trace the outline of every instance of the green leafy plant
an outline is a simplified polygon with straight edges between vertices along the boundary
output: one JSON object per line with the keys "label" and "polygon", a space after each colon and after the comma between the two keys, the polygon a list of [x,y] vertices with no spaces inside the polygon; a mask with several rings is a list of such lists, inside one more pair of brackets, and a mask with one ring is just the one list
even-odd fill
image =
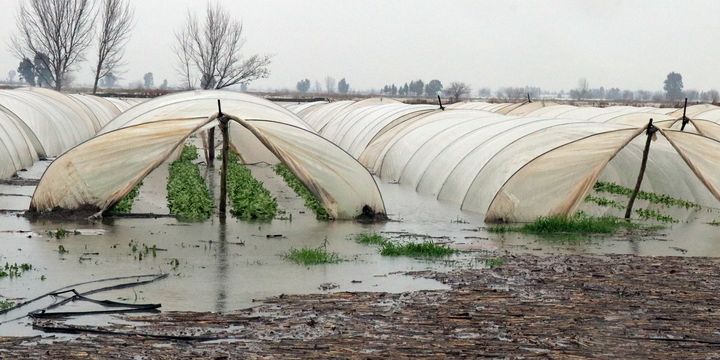
{"label": "green leafy plant", "polygon": [[614,200],[608,199],[607,198],[590,195],[588,195],[585,199],[584,201],[587,202],[596,204],[600,206],[613,208],[623,210],[621,209],[625,209],[625,205],[622,204]]}
{"label": "green leafy plant", "polygon": [[228,167],[227,182],[228,196],[232,207],[231,214],[236,217],[245,220],[272,220],[277,214],[277,201],[263,185],[263,183],[254,178],[250,170],[246,167],[240,164],[235,154],[230,153],[228,157]]}
{"label": "green leafy plant", "polygon": [[330,220],[331,218],[327,211],[319,200],[315,196],[297,177],[285,164],[278,164],[274,166],[274,171],[283,178],[287,185],[294,190],[294,192],[304,200],[305,206],[314,212],[317,220]]}
{"label": "green leafy plant", "polygon": [[[637,197],[639,199],[645,200],[651,203],[663,205],[669,207],[678,207],[688,209],[693,209],[700,210],[702,207],[698,204],[685,200],[675,198],[665,194],[659,194],[640,191]],[[627,188],[617,184],[609,182],[605,182],[599,181],[594,185],[593,190],[599,193],[607,193],[629,197],[633,194],[633,189]]]}
{"label": "green leafy plant", "polygon": [[127,194],[119,201],[108,210],[109,213],[114,214],[126,214],[131,212],[133,204],[140,191],[140,187],[142,186],[142,182],[132,188],[132,190]]}
{"label": "green leafy plant", "polygon": [[641,219],[646,220],[653,220],[664,223],[678,223],[678,220],[670,216],[661,213],[655,210],[642,208],[637,208],[635,211]]}
{"label": "green leafy plant", "polygon": [[66,250],[63,245],[58,245],[58,253],[62,255],[68,253],[70,252]]}
{"label": "green leafy plant", "polygon": [[192,162],[198,157],[197,148],[191,145],[185,145],[179,159],[171,163],[169,171],[169,176],[167,186],[167,197],[170,213],[176,215],[180,219],[186,221],[202,221],[209,218],[212,214],[213,210],[213,200],[209,192],[208,187],[200,173],[197,165]]}

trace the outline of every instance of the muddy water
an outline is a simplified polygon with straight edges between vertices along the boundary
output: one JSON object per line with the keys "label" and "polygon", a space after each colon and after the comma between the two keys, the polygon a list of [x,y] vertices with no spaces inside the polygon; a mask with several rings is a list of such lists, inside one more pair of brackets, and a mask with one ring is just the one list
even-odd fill
{"label": "muddy water", "polygon": [[[517,234],[490,234],[485,231],[481,215],[457,210],[456,205],[443,203],[417,194],[412,190],[396,184],[379,183],[392,221],[384,224],[364,225],[352,222],[318,222],[280,178],[268,166],[250,166],[255,176],[263,181],[277,198],[280,206],[293,220],[277,220],[267,223],[243,222],[230,217],[223,221],[217,216],[203,223],[181,223],[172,218],[142,219],[109,219],[96,223],[77,221],[30,221],[11,212],[0,213],[0,263],[31,263],[34,269],[15,279],[0,279],[0,296],[8,298],[28,298],[72,283],[117,276],[167,272],[172,276],[149,285],[99,294],[96,298],[142,303],[162,303],[162,310],[226,311],[254,305],[253,300],[286,293],[298,294],[331,291],[402,291],[443,288],[443,283],[401,275],[398,272],[430,269],[444,271],[455,267],[484,266],[484,262],[475,259],[487,252],[593,254],[616,253],[645,255],[720,256],[720,228],[705,224],[720,217],[717,213],[680,211],[683,221],[649,236],[597,238],[577,243]],[[407,258],[386,258],[379,255],[376,248],[355,243],[351,237],[361,232],[379,232],[403,240],[413,240],[432,235],[434,241],[446,242],[457,248],[470,251],[443,261],[426,261]],[[145,180],[133,211],[141,213],[166,213],[165,186],[168,166],[161,166]],[[292,248],[324,246],[346,260],[338,264],[305,267],[288,262],[282,256]],[[14,195],[0,197],[0,208],[12,210],[27,208],[33,187],[6,187],[0,188],[0,193]],[[0,325],[0,336],[32,332],[21,323]],[[60,228],[80,231],[61,240],[49,236],[48,231]],[[206,174],[209,182],[217,184],[220,175],[211,171]],[[43,170],[35,168],[28,172],[40,176]],[[58,250],[61,244],[69,252],[61,254]],[[11,318],[0,316],[0,321]]]}

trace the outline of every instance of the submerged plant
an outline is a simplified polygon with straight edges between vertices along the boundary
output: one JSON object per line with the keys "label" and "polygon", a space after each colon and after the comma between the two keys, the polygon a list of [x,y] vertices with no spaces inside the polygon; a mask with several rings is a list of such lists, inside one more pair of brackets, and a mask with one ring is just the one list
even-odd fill
{"label": "submerged plant", "polygon": [[294,192],[304,200],[305,206],[314,212],[317,220],[330,220],[331,218],[327,211],[322,204],[316,197],[297,177],[287,166],[281,163],[274,166],[274,171],[283,178],[287,185],[294,190]]}
{"label": "submerged plant", "polygon": [[603,197],[599,197],[591,195],[588,195],[585,199],[584,201],[587,202],[596,204],[600,206],[613,208],[623,210],[621,209],[625,209],[625,205],[622,204],[614,200],[608,199]]}
{"label": "submerged plant", "polygon": [[277,214],[277,201],[263,185],[263,183],[254,178],[250,170],[238,162],[238,157],[234,154],[230,153],[228,157],[227,183],[228,195],[232,208],[230,212],[235,217],[245,220],[272,220]]}
{"label": "submerged plant", "polygon": [[376,233],[370,234],[360,234],[356,236],[355,240],[359,243],[367,245],[383,245],[389,241],[388,239]]}
{"label": "submerged plant", "polygon": [[200,173],[197,165],[192,162],[198,157],[197,148],[191,145],[185,145],[179,159],[171,163],[169,171],[169,176],[167,186],[167,194],[168,206],[171,214],[177,215],[179,219],[190,221],[201,221],[207,219],[211,216],[213,209],[213,200],[209,192],[208,187]]}
{"label": "submerged plant", "polygon": [[306,265],[312,265],[332,263],[337,263],[342,261],[338,254],[327,250],[328,240],[325,238],[322,245],[316,248],[309,248],[291,249],[285,256],[287,259],[299,264]]}
{"label": "submerged plant", "polygon": [[572,216],[560,216],[540,217],[533,222],[519,226],[506,226],[502,225],[486,228],[490,232],[500,233],[509,232],[517,232],[533,234],[555,234],[564,233],[587,234],[611,234],[616,232],[622,228],[633,228],[638,226],[627,221],[610,216],[594,217],[583,214],[577,214]]}
{"label": "submerged plant", "polygon": [[13,278],[20,277],[23,273],[32,269],[32,265],[28,263],[23,263],[18,265],[17,263],[11,264],[7,263],[3,266],[5,267],[0,268],[0,278],[4,278],[6,277]]}
{"label": "submerged plant", "polygon": [[659,222],[668,223],[678,223],[679,221],[671,216],[665,215],[654,210],[642,208],[635,209],[635,211],[641,219],[646,220],[654,220]]}
{"label": "submerged plant", "polygon": [[0,311],[9,309],[15,306],[15,303],[6,299],[2,299],[1,301],[0,299]]}
{"label": "submerged plant", "polygon": [[380,254],[384,256],[399,256],[422,257],[439,257],[448,256],[456,253],[458,251],[451,248],[446,245],[438,244],[430,241],[426,241],[421,243],[413,243],[411,242],[402,244],[388,241],[381,245]]}
{"label": "submerged plant", "polygon": [[[638,199],[642,199],[654,204],[657,204],[669,207],[678,207],[688,209],[694,209],[698,210],[702,208],[700,205],[686,200],[675,198],[665,194],[649,193],[651,192],[639,191],[637,197]],[[633,194],[633,189],[628,188],[614,183],[599,181],[593,187],[594,191],[601,193],[607,193],[629,197]]]}

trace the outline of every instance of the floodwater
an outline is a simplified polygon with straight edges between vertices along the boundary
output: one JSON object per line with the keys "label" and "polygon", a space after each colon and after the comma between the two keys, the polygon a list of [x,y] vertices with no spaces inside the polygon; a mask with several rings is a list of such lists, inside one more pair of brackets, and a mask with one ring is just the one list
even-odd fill
{"label": "floodwater", "polygon": [[[239,221],[229,216],[224,221],[216,216],[204,223],[183,223],[169,217],[144,219],[126,218],[109,218],[100,222],[39,220],[32,222],[12,210],[27,209],[33,186],[0,186],[0,263],[31,263],[34,268],[18,278],[0,278],[0,297],[11,299],[27,299],[75,283],[129,275],[169,273],[170,277],[145,285],[95,294],[94,298],[136,303],[162,303],[162,310],[183,310],[224,312],[251,306],[258,300],[283,294],[299,294],[332,291],[380,291],[395,292],[446,288],[443,284],[432,280],[403,275],[404,272],[427,270],[445,271],[459,267],[484,267],[480,257],[506,253],[561,254],[633,254],[651,256],[720,256],[720,230],[706,223],[720,217],[716,211],[677,211],[674,215],[684,220],[648,236],[598,238],[580,242],[568,242],[512,233],[494,234],[485,231],[481,215],[458,210],[456,205],[448,204],[420,195],[402,185],[379,183],[392,222],[368,225],[347,221],[319,222],[269,166],[255,165],[250,169],[277,198],[280,206],[293,219],[275,220],[267,223]],[[433,261],[402,257],[392,258],[380,256],[375,247],[358,244],[352,239],[357,233],[382,232],[391,237],[412,241],[430,236],[435,242],[445,242],[456,248],[468,251],[445,260]],[[168,213],[165,201],[167,166],[163,165],[146,178],[133,208],[136,213]],[[282,256],[292,248],[325,246],[343,259],[341,263],[306,267],[288,261]],[[0,336],[32,334],[26,320],[0,325]],[[60,228],[78,232],[58,241],[47,232]],[[48,163],[40,162],[23,176],[37,179]],[[0,316],[0,323],[29,311],[24,307],[22,311]],[[217,184],[220,179],[215,170],[207,173],[209,183]],[[83,286],[83,290],[102,286],[94,284]],[[60,253],[60,245],[68,252]]]}

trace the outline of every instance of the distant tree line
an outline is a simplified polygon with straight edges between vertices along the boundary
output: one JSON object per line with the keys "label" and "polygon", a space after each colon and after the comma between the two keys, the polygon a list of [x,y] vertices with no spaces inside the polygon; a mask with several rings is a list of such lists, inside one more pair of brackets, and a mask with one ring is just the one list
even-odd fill
{"label": "distant tree line", "polygon": [[[343,77],[338,83],[333,76],[328,76],[324,79],[325,81],[325,85],[324,90],[319,81],[315,80],[315,87],[312,92],[318,93],[322,93],[324,92],[328,94],[336,93],[343,94],[348,94],[350,91],[350,83]],[[311,88],[311,83],[310,79],[306,78],[299,80],[296,84],[296,90],[301,93],[306,93],[310,92]]]}

